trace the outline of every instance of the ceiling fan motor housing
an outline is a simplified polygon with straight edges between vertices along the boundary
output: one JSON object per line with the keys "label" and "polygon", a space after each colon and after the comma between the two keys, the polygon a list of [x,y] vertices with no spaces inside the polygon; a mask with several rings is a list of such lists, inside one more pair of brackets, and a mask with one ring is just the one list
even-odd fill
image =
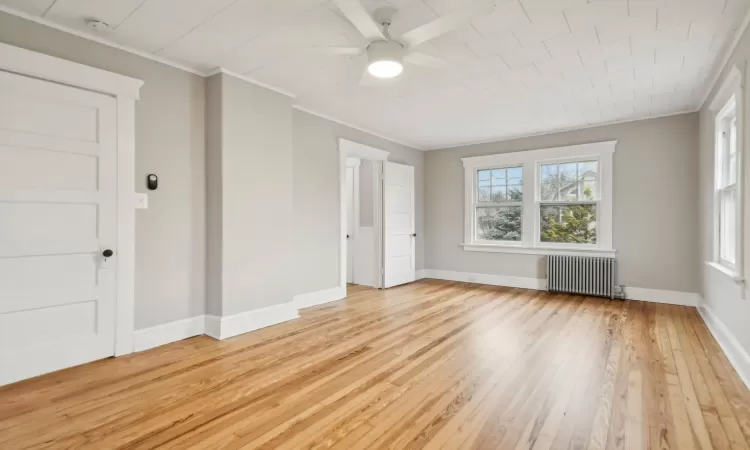
{"label": "ceiling fan motor housing", "polygon": [[403,45],[395,41],[384,41],[374,41],[368,46],[367,51],[370,63],[381,61],[394,61],[401,62],[403,57],[404,49]]}

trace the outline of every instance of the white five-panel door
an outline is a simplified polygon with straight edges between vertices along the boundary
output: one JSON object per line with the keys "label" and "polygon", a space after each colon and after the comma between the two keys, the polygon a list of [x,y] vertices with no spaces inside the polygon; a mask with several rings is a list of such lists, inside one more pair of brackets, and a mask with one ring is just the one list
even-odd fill
{"label": "white five-panel door", "polygon": [[116,102],[113,97],[0,71],[0,385],[113,355],[115,339],[116,254],[105,259],[104,250],[116,251]]}
{"label": "white five-panel door", "polygon": [[390,162],[384,162],[384,203],[383,207],[384,215],[384,287],[386,288],[415,281],[416,275],[415,249],[416,245],[414,187],[414,167]]}

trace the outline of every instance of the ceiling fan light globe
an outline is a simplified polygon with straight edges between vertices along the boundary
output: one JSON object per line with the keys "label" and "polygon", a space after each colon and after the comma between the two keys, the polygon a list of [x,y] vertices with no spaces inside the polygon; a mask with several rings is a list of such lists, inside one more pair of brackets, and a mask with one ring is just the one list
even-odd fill
{"label": "ceiling fan light globe", "polygon": [[403,72],[403,65],[401,62],[393,60],[381,60],[371,62],[368,67],[368,72],[372,75],[379,78],[393,78],[399,75]]}

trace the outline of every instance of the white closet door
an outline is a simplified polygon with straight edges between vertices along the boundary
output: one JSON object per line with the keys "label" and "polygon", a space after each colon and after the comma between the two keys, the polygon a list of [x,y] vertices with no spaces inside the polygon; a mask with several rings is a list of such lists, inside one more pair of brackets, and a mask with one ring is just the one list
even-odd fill
{"label": "white closet door", "polygon": [[103,250],[116,251],[116,102],[113,97],[0,71],[0,230],[0,385],[113,355],[115,338],[116,254],[104,259]]}
{"label": "white closet door", "polygon": [[416,276],[415,269],[415,245],[416,247],[414,188],[414,167],[390,162],[385,162],[384,169],[384,287],[386,288],[415,281]]}

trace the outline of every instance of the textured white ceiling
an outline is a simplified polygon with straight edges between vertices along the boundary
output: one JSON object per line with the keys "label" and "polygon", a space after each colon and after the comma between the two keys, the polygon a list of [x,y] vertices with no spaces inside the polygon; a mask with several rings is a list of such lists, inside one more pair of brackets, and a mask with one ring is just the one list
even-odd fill
{"label": "textured white ceiling", "polygon": [[[449,67],[438,69],[409,65],[395,84],[385,87],[365,87],[358,85],[366,62],[364,56],[352,58],[321,53],[315,46],[367,46],[367,41],[346,21],[333,3],[321,0],[0,0],[0,4],[70,27],[91,32],[84,24],[84,18],[96,18],[111,24],[115,29],[104,38],[207,72],[219,66],[295,94],[297,104],[424,149],[429,149],[679,112],[696,109],[716,63],[746,15],[750,0],[495,0],[493,12],[456,31],[419,46],[416,50],[448,60]],[[386,5],[398,9],[390,32],[395,36],[466,6],[470,0],[362,0],[369,12]]]}

